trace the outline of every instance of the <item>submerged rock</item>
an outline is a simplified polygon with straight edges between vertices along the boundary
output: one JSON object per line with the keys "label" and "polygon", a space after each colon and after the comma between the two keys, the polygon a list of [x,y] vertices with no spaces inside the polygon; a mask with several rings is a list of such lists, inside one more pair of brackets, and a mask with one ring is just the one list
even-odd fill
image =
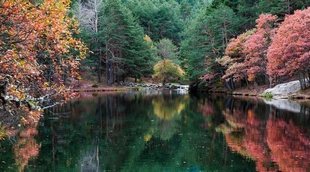
{"label": "submerged rock", "polygon": [[298,80],[296,81],[292,81],[290,82],[277,85],[275,87],[265,90],[263,94],[267,94],[269,93],[273,95],[273,98],[278,99],[284,98],[288,98],[288,96],[301,90],[301,86],[299,81]]}

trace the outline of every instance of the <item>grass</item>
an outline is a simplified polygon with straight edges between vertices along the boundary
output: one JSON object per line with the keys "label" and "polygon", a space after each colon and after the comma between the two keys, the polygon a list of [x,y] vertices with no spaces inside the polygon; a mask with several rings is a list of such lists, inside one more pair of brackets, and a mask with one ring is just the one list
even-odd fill
{"label": "grass", "polygon": [[261,96],[262,97],[268,100],[271,100],[273,98],[273,94],[270,92],[265,92],[267,93],[262,93]]}

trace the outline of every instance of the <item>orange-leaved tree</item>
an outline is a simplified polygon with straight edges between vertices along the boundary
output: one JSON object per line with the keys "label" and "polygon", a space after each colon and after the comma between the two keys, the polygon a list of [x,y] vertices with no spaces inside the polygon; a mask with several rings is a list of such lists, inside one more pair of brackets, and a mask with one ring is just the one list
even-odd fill
{"label": "orange-leaved tree", "polygon": [[59,92],[65,85],[66,79],[78,77],[78,70],[79,60],[85,57],[86,53],[86,48],[82,42],[72,36],[78,31],[77,24],[72,18],[68,17],[68,9],[70,4],[70,0],[61,0],[57,1],[51,0],[44,0],[39,4],[35,4],[27,0],[5,0],[0,2],[0,81],[6,80],[10,83],[8,86],[6,95],[6,99],[12,99],[21,101],[25,101],[30,97],[39,97],[45,94],[51,94],[51,92]]}

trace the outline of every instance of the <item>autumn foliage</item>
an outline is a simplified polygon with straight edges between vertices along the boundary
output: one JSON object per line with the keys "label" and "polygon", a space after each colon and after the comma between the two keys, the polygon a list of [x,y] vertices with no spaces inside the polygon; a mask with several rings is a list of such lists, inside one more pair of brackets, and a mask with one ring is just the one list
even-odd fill
{"label": "autumn foliage", "polygon": [[310,63],[310,7],[304,10],[298,10],[292,15],[286,16],[284,22],[280,25],[274,38],[268,50],[267,59],[268,57],[268,63],[267,67],[269,75],[274,78],[276,77],[291,76],[299,72],[308,72]]}
{"label": "autumn foliage", "polygon": [[247,69],[247,76],[249,81],[254,81],[257,76],[261,75],[265,76],[266,74],[266,70],[267,60],[266,56],[267,54],[267,50],[269,46],[275,30],[274,28],[274,24],[277,19],[277,17],[273,15],[267,14],[262,14],[257,20],[256,32],[252,35],[249,38],[249,39],[245,41],[243,53],[244,53],[246,57],[245,61],[245,65]]}
{"label": "autumn foliage", "polygon": [[5,78],[10,78],[10,82],[9,95],[14,96],[20,99],[24,99],[28,94],[35,97],[43,95],[53,90],[60,90],[69,78],[73,78],[78,79],[78,72],[79,60],[85,56],[86,49],[82,42],[74,38],[73,34],[78,32],[77,27],[77,23],[72,18],[68,17],[68,9],[70,4],[70,0],[61,0],[57,1],[51,0],[44,0],[39,4],[33,4],[32,1],[24,0],[6,0],[0,2],[0,82]]}
{"label": "autumn foliage", "polygon": [[274,32],[274,24],[277,18],[276,16],[268,14],[262,14],[256,21],[257,24],[255,29],[248,31],[241,35],[236,38],[232,39],[228,45],[225,52],[225,56],[218,61],[223,65],[227,66],[226,74],[222,77],[225,79],[232,77],[236,81],[240,81],[241,79],[245,79],[249,81],[254,81],[259,76],[266,76],[266,66],[267,60],[266,56],[269,45]]}
{"label": "autumn foliage", "polygon": [[19,171],[25,171],[25,167],[28,165],[29,161],[36,158],[39,154],[40,148],[40,144],[38,144],[35,138],[38,134],[37,126],[41,116],[41,112],[39,111],[33,111],[28,113],[27,115],[26,113],[24,117],[21,117],[21,128],[16,137],[17,138],[17,142],[15,143],[13,147],[15,156],[15,160],[18,167]]}
{"label": "autumn foliage", "polygon": [[156,79],[157,79],[163,83],[163,86],[166,82],[170,81],[174,81],[177,80],[185,75],[185,73],[182,68],[178,65],[174,63],[171,60],[166,59],[159,61],[154,67],[154,73],[153,78]]}
{"label": "autumn foliage", "polygon": [[279,119],[268,120],[266,128],[267,130],[267,141],[272,155],[271,156],[272,160],[279,164],[280,171],[284,171],[305,172],[309,170],[310,164],[309,162],[310,154],[309,150],[310,146],[310,140],[306,132],[295,126],[292,121],[289,122]]}
{"label": "autumn foliage", "polygon": [[256,28],[255,28],[244,33],[235,38],[231,39],[226,48],[225,54],[222,58],[217,60],[222,66],[226,67],[226,71],[222,78],[227,81],[233,80],[234,83],[241,82],[246,82],[244,83],[252,82],[266,84],[268,79],[280,79],[285,80],[289,77],[293,77],[299,74],[301,83],[304,89],[305,88],[310,85],[310,73],[309,69],[310,61],[310,12],[310,8],[303,10],[297,10],[293,15],[287,15],[282,23],[278,23],[278,17],[270,14],[261,14],[256,21]]}
{"label": "autumn foliage", "polygon": [[244,45],[246,41],[255,31],[256,30],[250,30],[240,35],[236,38],[233,38],[227,46],[224,57],[218,60],[219,63],[227,68],[225,75],[224,74],[223,79],[231,78],[231,77],[235,79],[236,80],[240,80],[240,79],[245,77],[246,75],[245,67],[244,63],[245,59],[245,54],[243,53],[244,47]]}
{"label": "autumn foliage", "polygon": [[226,122],[218,127],[218,130],[224,133],[226,141],[231,150],[251,159],[255,161],[256,165],[256,170],[260,172],[272,171],[295,172],[305,172],[309,169],[310,165],[308,160],[310,156],[309,150],[310,146],[310,141],[307,132],[304,128],[300,127],[292,120],[286,120],[279,117],[275,117],[272,111],[269,113],[270,119],[261,119],[261,114],[258,108],[253,107],[245,110],[242,106],[236,106],[231,110],[227,109],[223,112]]}

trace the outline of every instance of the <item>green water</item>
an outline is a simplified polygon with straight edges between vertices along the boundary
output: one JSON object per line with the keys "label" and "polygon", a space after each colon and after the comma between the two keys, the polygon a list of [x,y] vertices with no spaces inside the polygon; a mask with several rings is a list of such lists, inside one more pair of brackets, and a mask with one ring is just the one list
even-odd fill
{"label": "green water", "polygon": [[99,171],[165,172],[184,171],[192,172],[205,171],[233,172],[270,171],[309,171],[310,157],[309,114],[306,107],[301,113],[294,113],[280,110],[255,100],[244,100],[218,96],[207,97],[203,96],[198,97],[186,95],[166,94],[147,95],[138,93],[129,93],[125,94],[116,94],[89,96],[46,111],[44,116],[36,127],[37,132],[28,137],[20,138],[16,137],[0,141],[0,171],[36,171],[40,172]]}

